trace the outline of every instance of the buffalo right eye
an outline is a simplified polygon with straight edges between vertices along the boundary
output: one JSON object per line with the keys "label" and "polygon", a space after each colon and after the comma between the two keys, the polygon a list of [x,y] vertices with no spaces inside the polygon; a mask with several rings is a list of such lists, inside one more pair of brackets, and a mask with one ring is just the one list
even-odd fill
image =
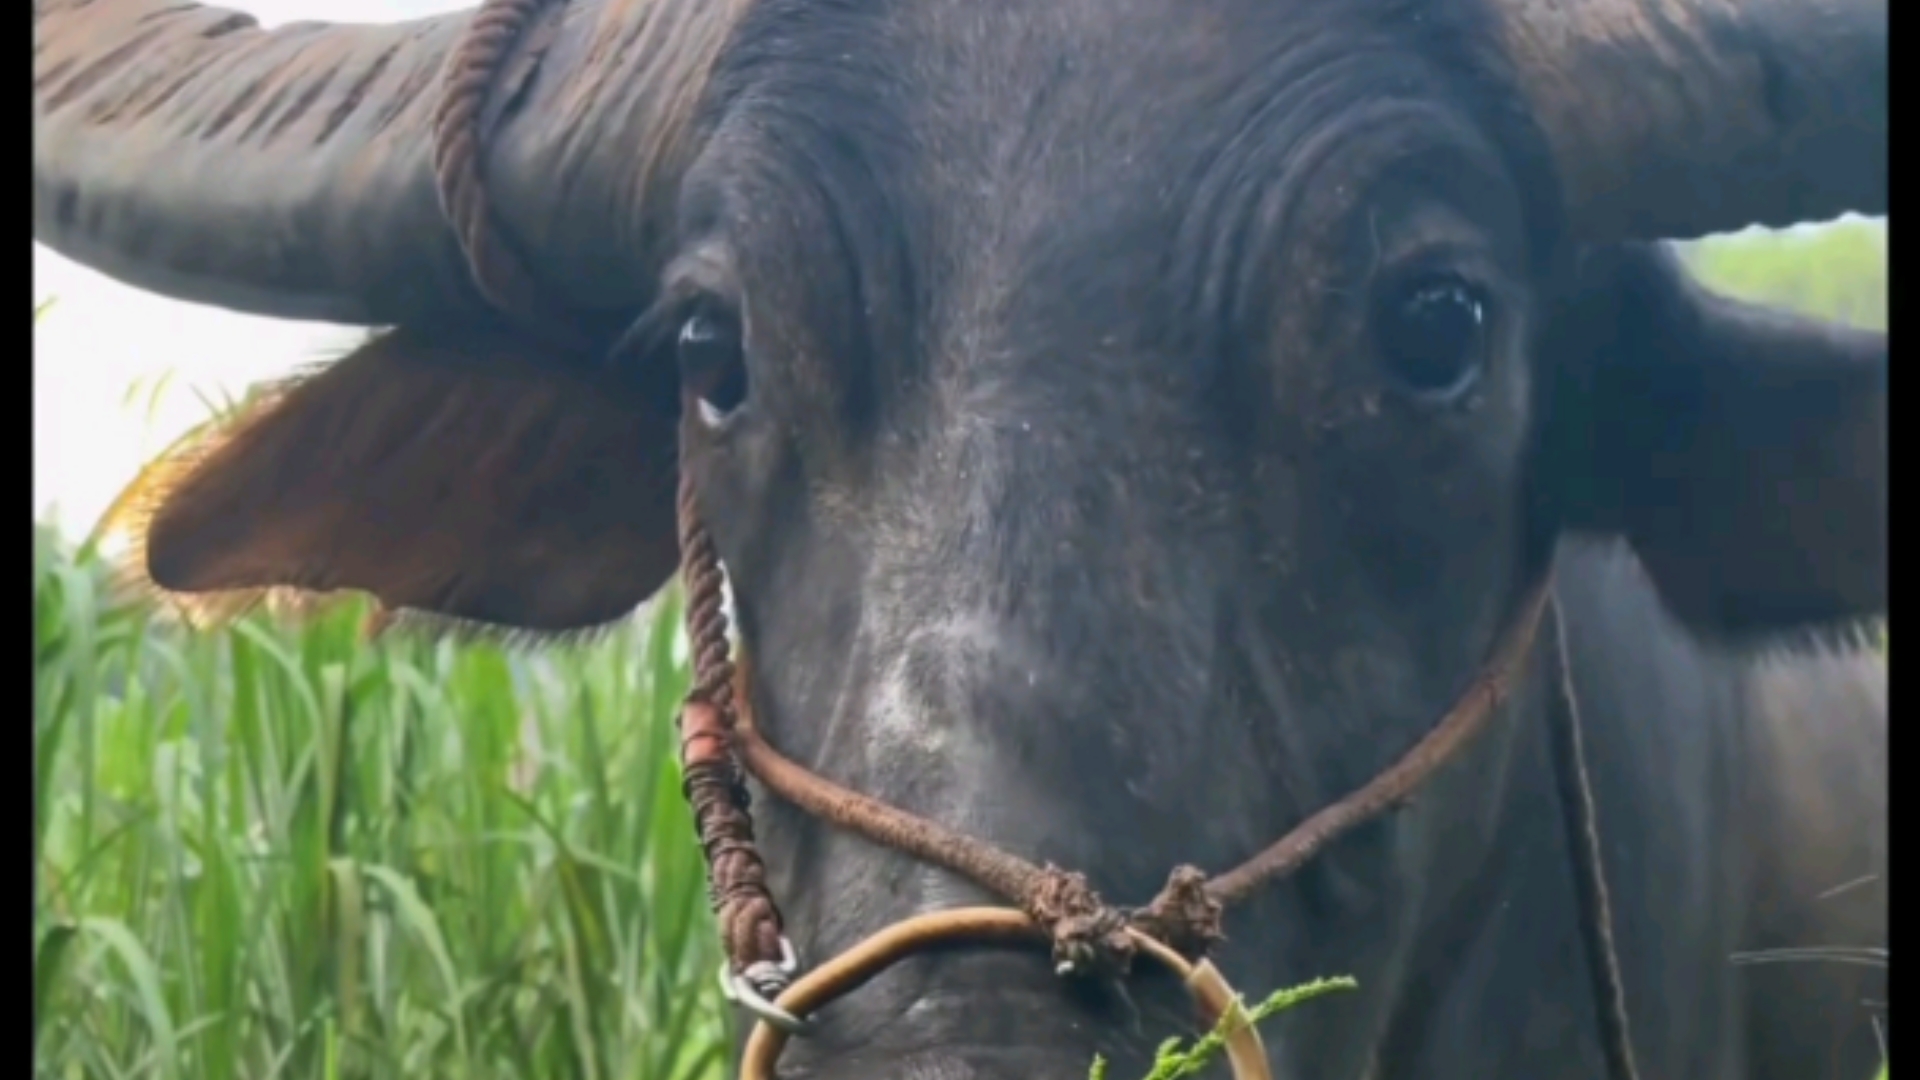
{"label": "buffalo right eye", "polygon": [[743,337],[738,320],[709,310],[693,313],[682,323],[677,342],[677,352],[683,385],[696,401],[701,420],[711,428],[722,425],[747,403],[749,384]]}

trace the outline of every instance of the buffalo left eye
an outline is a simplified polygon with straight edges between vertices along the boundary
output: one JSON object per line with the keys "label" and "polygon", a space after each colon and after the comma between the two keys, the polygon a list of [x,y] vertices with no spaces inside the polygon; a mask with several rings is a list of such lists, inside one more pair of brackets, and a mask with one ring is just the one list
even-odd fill
{"label": "buffalo left eye", "polygon": [[1465,281],[1447,274],[1419,278],[1390,290],[1376,316],[1379,345],[1389,372],[1421,397],[1451,400],[1472,385],[1484,364],[1487,350],[1487,305],[1479,291]]}
{"label": "buffalo left eye", "polygon": [[691,316],[682,324],[676,344],[683,384],[695,399],[701,420],[710,426],[719,426],[747,403],[749,384],[743,340],[738,322],[729,316],[701,311]]}

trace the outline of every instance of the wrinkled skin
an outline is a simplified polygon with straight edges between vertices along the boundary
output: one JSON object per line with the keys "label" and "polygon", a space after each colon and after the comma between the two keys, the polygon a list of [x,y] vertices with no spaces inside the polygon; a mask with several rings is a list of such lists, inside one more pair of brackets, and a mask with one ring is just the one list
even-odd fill
{"label": "wrinkled skin", "polygon": [[[758,0],[720,51],[678,200],[653,320],[671,328],[697,310],[738,313],[745,364],[717,424],[693,418],[688,468],[733,583],[762,726],[782,751],[836,781],[1023,854],[1081,870],[1113,901],[1144,902],[1176,863],[1226,869],[1389,764],[1454,700],[1509,614],[1531,549],[1553,544],[1575,694],[1583,712],[1639,1063],[1646,1077],[1866,1078],[1879,1060],[1868,1000],[1885,1001],[1884,975],[1847,966],[1741,969],[1732,953],[1789,946],[1886,944],[1885,661],[1849,641],[1806,632],[1884,613],[1885,339],[1748,310],[1701,294],[1660,247],[1571,237],[1545,136],[1483,63],[1474,10],[1377,3],[959,0],[888,4]],[[1414,801],[1230,914],[1218,964],[1249,995],[1321,975],[1353,974],[1362,988],[1273,1020],[1265,1035],[1279,1078],[1598,1077],[1602,1061],[1543,721],[1551,672],[1535,661],[1495,723]],[[957,950],[910,959],[830,1008],[782,1060],[791,1077],[1078,1080],[1097,1050],[1126,1078],[1191,1017],[1180,990],[1154,974],[1120,986],[1063,985],[1039,953]],[[803,958],[824,959],[893,919],[990,898],[950,875],[831,829],[764,795],[754,805],[773,884]],[[284,533],[218,540],[188,526],[271,517],[234,476],[307,466],[229,452],[160,508],[147,544],[155,581],[174,590],[358,584]],[[1486,314],[1471,385],[1457,395],[1418,393],[1394,364],[1393,302],[1430,272],[1470,284]],[[672,336],[640,335],[607,375],[640,416],[672,408]],[[523,626],[528,595],[425,608]],[[240,552],[299,573],[239,574]],[[366,510],[341,494],[338,521]]]}

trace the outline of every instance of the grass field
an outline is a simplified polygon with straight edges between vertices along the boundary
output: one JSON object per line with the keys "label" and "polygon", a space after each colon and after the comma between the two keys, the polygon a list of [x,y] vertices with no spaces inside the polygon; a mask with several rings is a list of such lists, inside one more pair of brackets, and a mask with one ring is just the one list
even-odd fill
{"label": "grass field", "polygon": [[[714,977],[720,959],[706,914],[699,857],[678,788],[670,719],[683,683],[672,594],[631,627],[591,644],[534,655],[483,643],[434,643],[397,636],[363,647],[354,607],[298,631],[252,616],[221,632],[192,634],[108,595],[99,566],[39,528],[35,545],[34,1076],[48,1080],[314,1080],[439,1077],[461,1080],[718,1080],[727,1022]],[[1729,237],[1696,253],[1703,274],[1731,289],[1871,326],[1886,325],[1885,227],[1861,224],[1802,237]]]}
{"label": "grass field", "polygon": [[[340,611],[298,634],[250,617],[229,632],[200,635],[154,625],[140,609],[103,602],[99,576],[55,552],[44,534],[36,552],[36,1061],[44,1077],[562,1077],[682,1080],[716,1076],[722,1019],[713,976],[720,959],[707,925],[699,858],[677,782],[669,715],[683,685],[671,635],[639,626],[554,661],[553,678],[497,648],[397,640],[363,648],[355,610]],[[653,616],[669,628],[676,609],[670,599]]]}

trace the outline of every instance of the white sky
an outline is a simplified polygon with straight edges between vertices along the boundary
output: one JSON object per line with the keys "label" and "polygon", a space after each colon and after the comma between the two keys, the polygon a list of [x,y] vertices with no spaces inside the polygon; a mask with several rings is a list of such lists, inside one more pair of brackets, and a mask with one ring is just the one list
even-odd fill
{"label": "white sky", "polygon": [[[47,520],[55,506],[64,532],[76,539],[85,534],[146,457],[207,415],[198,393],[212,401],[239,396],[249,383],[280,377],[298,366],[338,354],[363,332],[356,328],[246,316],[211,307],[181,303],[137,291],[34,244],[34,301],[52,297],[56,302],[34,333],[34,509],[37,520]],[[228,0],[268,26],[298,20],[389,22],[472,6],[458,0]],[[123,404],[132,385],[150,388],[172,371],[149,425],[147,393]]]}

